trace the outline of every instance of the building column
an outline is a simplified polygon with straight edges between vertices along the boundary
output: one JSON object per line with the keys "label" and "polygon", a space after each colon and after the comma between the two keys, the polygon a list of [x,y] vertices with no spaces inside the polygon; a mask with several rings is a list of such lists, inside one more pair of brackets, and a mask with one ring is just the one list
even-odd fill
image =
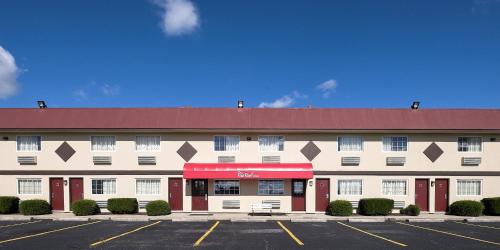
{"label": "building column", "polygon": [[[430,183],[429,192],[429,213],[435,213],[435,182],[435,178],[429,178]],[[432,184],[433,182],[434,184]]]}

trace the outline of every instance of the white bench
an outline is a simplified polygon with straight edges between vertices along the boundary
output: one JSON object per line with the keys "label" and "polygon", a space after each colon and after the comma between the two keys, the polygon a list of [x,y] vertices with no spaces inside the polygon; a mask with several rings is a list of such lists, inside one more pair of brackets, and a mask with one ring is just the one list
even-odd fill
{"label": "white bench", "polygon": [[272,204],[266,203],[252,203],[251,205],[250,203],[250,208],[252,215],[256,213],[267,213],[271,214],[273,209]]}

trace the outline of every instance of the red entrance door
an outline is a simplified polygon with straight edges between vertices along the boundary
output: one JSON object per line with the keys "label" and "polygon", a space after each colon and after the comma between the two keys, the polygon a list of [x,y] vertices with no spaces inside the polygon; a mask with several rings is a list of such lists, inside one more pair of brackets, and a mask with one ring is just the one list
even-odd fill
{"label": "red entrance door", "polygon": [[208,209],[208,180],[204,179],[200,179],[196,180],[192,180],[192,210],[195,211],[207,211]]}
{"label": "red entrance door", "polygon": [[306,184],[306,180],[292,180],[292,211],[305,211],[305,206],[306,202],[305,195]]}
{"label": "red entrance door", "polygon": [[447,179],[436,179],[435,182],[435,211],[440,212],[442,212],[447,211],[448,207],[448,193],[449,189],[448,186],[449,180]]}
{"label": "red entrance door", "polygon": [[63,178],[50,178],[50,202],[53,210],[64,210],[64,187]]}
{"label": "red entrance door", "polygon": [[423,211],[428,211],[429,205],[429,189],[428,191],[429,184],[429,180],[427,179],[416,179],[415,182],[415,204]]}
{"label": "red entrance door", "polygon": [[182,211],[183,209],[183,193],[182,178],[169,178],[169,182],[168,186],[169,192],[169,203],[171,207],[172,210]]}
{"label": "red entrance door", "polygon": [[321,212],[326,212],[326,210],[328,206],[330,200],[329,193],[330,190],[329,185],[330,180],[328,179],[316,179],[316,211]]}
{"label": "red entrance door", "polygon": [[84,193],[83,184],[83,178],[70,178],[69,183],[70,181],[70,204],[72,204],[75,202],[84,198],[83,193]]}

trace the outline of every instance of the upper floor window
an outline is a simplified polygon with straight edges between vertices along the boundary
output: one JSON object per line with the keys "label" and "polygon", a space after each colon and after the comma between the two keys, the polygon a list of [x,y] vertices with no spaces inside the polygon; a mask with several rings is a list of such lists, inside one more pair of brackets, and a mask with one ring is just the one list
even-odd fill
{"label": "upper floor window", "polygon": [[383,180],[382,185],[382,191],[383,195],[406,195],[407,193],[407,181],[405,180]]}
{"label": "upper floor window", "polygon": [[341,136],[343,137],[338,137],[338,151],[352,152],[356,152],[363,151],[363,138],[359,136]]}
{"label": "upper floor window", "polygon": [[480,137],[458,137],[458,151],[461,152],[481,152],[482,150],[482,138]]}
{"label": "upper floor window", "polygon": [[476,196],[481,195],[481,181],[479,180],[457,180],[457,195],[468,196]]}
{"label": "upper floor window", "polygon": [[91,136],[91,150],[94,151],[115,151],[116,147],[116,138],[113,136]]}
{"label": "upper floor window", "polygon": [[161,142],[160,136],[137,136],[136,139],[136,151],[160,151],[160,140]]}
{"label": "upper floor window", "polygon": [[391,151],[396,152],[403,151],[407,151],[408,145],[408,138],[403,136],[385,136],[387,137],[383,137],[383,150],[388,152]]}
{"label": "upper floor window", "polygon": [[284,151],[284,140],[285,140],[284,136],[260,136],[258,137],[259,145],[259,150],[262,152],[271,152]]}
{"label": "upper floor window", "polygon": [[111,195],[116,194],[116,179],[93,179],[92,182],[92,194],[100,194]]}
{"label": "upper floor window", "polygon": [[41,184],[42,180],[40,179],[18,179],[18,194],[23,195],[37,195],[42,193],[41,190]]}
{"label": "upper floor window", "polygon": [[214,136],[214,151],[218,151],[235,152],[239,150],[239,146],[240,138],[239,136],[225,136],[217,135],[219,136]]}
{"label": "upper floor window", "polygon": [[338,180],[338,195],[362,195],[362,180],[358,179],[354,179],[356,180]]}
{"label": "upper floor window", "polygon": [[41,150],[41,136],[18,136],[17,139],[17,151],[24,152],[42,151]]}
{"label": "upper floor window", "polygon": [[136,182],[136,194],[139,195],[159,195],[160,193],[161,180],[159,179],[137,179]]}

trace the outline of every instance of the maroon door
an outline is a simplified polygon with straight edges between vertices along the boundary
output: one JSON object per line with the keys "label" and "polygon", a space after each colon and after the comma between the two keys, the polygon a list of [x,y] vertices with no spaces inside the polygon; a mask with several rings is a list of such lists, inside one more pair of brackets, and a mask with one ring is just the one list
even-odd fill
{"label": "maroon door", "polygon": [[182,211],[183,209],[183,191],[182,178],[169,178],[169,183],[168,187],[169,191],[169,203],[172,210]]}
{"label": "maroon door", "polygon": [[329,194],[329,184],[330,180],[328,179],[316,179],[316,211],[321,212],[326,212],[326,210],[329,204],[330,199]]}
{"label": "maroon door", "polygon": [[448,207],[448,184],[449,180],[447,179],[436,179],[435,182],[435,211],[438,212],[442,212],[447,211]]}
{"label": "maroon door", "polygon": [[200,179],[196,180],[192,180],[192,210],[195,211],[207,211],[208,209],[208,180],[204,179]]}
{"label": "maroon door", "polygon": [[83,184],[83,178],[70,178],[70,204],[72,204],[75,202],[84,198],[83,193],[84,193]]}
{"label": "maroon door", "polygon": [[50,178],[50,202],[53,210],[64,210],[64,187],[63,178]]}
{"label": "maroon door", "polygon": [[305,211],[305,206],[306,202],[305,198],[306,180],[292,180],[292,211]]}
{"label": "maroon door", "polygon": [[429,205],[429,188],[428,190],[429,184],[429,180],[427,179],[416,179],[415,182],[415,204],[423,211],[428,211]]}

